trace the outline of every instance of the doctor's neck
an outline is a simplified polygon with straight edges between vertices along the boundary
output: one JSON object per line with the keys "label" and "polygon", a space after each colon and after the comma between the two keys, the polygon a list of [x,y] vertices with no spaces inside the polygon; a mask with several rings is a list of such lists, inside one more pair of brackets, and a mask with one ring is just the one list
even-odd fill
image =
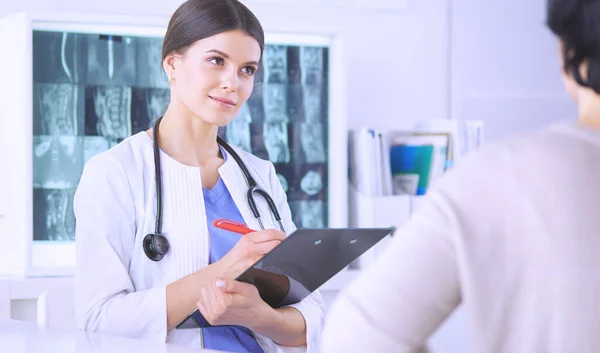
{"label": "doctor's neck", "polygon": [[188,111],[183,111],[176,105],[170,104],[160,124],[159,131],[159,144],[162,149],[173,158],[179,162],[189,166],[203,166],[214,161],[215,158],[221,158],[218,143],[216,142],[218,127],[208,123],[192,114]]}

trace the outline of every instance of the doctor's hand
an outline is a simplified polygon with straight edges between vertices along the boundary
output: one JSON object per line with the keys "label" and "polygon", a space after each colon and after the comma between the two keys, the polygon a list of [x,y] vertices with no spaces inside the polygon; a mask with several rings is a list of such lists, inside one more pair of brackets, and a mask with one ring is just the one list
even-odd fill
{"label": "doctor's hand", "polygon": [[220,276],[232,280],[236,278],[258,261],[266,254],[283,241],[286,235],[284,232],[277,230],[265,230],[250,233],[243,235],[233,248],[219,260],[214,263],[220,268]]}
{"label": "doctor's hand", "polygon": [[266,318],[274,310],[262,300],[256,287],[250,284],[233,280],[219,279],[203,286],[201,292],[201,297],[197,303],[197,307],[207,321],[212,325],[235,325],[247,327],[251,329],[250,324],[258,319]]}

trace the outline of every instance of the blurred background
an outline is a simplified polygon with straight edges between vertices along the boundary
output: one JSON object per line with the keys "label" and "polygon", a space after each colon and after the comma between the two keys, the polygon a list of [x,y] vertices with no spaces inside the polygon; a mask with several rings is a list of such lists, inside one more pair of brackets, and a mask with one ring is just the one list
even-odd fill
{"label": "blurred background", "polygon": [[[545,0],[487,2],[474,0],[244,0],[266,29],[267,45],[251,98],[234,121],[219,133],[230,142],[274,163],[298,227],[402,226],[436,178],[482,144],[554,123],[576,119],[575,105],[564,92],[560,78],[557,43],[544,24]],[[85,161],[131,135],[150,127],[169,102],[168,85],[160,64],[161,36],[180,1],[117,0],[25,0],[1,2],[0,8],[0,107],[0,164],[10,173],[0,173],[0,238],[6,246],[0,249],[0,317],[37,321],[37,297],[46,290],[70,285],[74,264],[72,197]],[[466,352],[466,331],[461,310],[456,311],[431,341],[434,352]],[[321,288],[329,304],[337,293],[386,246],[384,241]]]}

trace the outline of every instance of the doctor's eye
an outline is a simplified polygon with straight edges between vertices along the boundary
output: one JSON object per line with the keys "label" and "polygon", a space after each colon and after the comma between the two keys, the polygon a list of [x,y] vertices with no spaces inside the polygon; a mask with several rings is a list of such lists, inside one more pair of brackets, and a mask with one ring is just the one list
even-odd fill
{"label": "doctor's eye", "polygon": [[254,75],[257,69],[253,66],[246,66],[242,68],[242,71],[246,74],[250,75]]}
{"label": "doctor's eye", "polygon": [[208,61],[216,65],[223,65],[224,63],[224,58],[217,56],[216,57],[212,57],[208,59]]}

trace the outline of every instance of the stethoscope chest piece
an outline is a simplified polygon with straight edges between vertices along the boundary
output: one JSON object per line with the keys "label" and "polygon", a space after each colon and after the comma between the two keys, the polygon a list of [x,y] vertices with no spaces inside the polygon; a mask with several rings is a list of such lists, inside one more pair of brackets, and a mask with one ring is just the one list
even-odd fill
{"label": "stethoscope chest piece", "polygon": [[143,249],[148,258],[154,261],[159,261],[168,253],[169,249],[169,243],[167,239],[163,235],[159,234],[147,234],[143,240]]}

